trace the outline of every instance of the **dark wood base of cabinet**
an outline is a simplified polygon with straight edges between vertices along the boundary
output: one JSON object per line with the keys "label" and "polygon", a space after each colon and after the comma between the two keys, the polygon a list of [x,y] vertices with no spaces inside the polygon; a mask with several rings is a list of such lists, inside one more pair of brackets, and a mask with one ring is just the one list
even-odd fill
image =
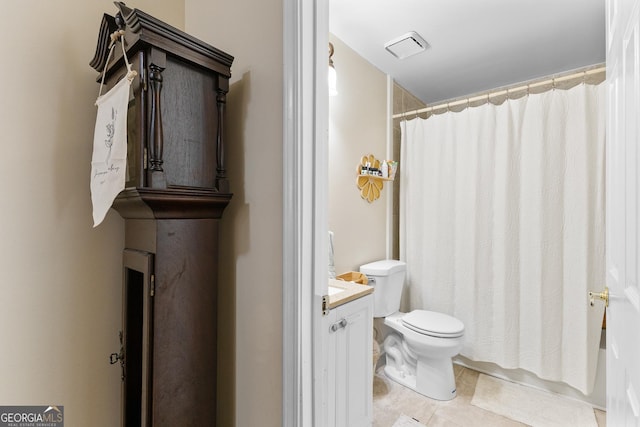
{"label": "dark wood base of cabinet", "polygon": [[[153,264],[150,317],[150,338],[147,344],[149,385],[148,400],[149,426],[214,426],[216,417],[217,311],[217,293],[218,219],[178,219],[174,220],[126,220],[128,230],[136,229],[136,233],[126,233],[126,250],[153,253]],[[141,308],[125,306],[125,312]]]}
{"label": "dark wood base of cabinet", "polygon": [[153,426],[214,426],[216,418],[217,309],[217,276],[218,220],[157,220],[158,251],[156,257],[156,285],[154,301],[153,410]]}

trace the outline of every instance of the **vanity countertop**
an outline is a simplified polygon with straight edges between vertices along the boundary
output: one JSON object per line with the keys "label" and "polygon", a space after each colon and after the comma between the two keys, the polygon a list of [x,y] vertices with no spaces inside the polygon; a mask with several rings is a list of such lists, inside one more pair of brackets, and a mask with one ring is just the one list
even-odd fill
{"label": "vanity countertop", "polygon": [[335,308],[341,305],[367,295],[373,292],[374,288],[371,286],[359,284],[352,282],[342,281],[344,280],[329,279],[328,287],[344,289],[343,290],[329,295],[329,309]]}

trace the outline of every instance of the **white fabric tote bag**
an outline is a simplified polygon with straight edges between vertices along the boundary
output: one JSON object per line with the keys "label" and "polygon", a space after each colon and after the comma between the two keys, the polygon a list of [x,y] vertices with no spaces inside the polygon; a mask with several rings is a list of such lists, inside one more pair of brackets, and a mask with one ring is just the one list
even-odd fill
{"label": "white fabric tote bag", "polygon": [[[128,62],[122,41],[124,56],[128,71],[127,76],[121,80],[105,94],[101,95],[104,78],[103,72],[99,95],[95,103],[98,109],[94,135],[90,188],[93,207],[94,228],[103,221],[115,198],[125,186],[127,151],[127,111],[131,82],[137,74]],[[112,36],[113,41],[105,67],[105,71],[117,39]]]}

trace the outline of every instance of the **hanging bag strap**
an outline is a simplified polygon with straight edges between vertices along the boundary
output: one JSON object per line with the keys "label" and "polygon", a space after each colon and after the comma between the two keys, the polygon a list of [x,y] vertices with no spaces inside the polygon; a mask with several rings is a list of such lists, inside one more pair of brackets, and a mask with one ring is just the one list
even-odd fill
{"label": "hanging bag strap", "polygon": [[122,48],[123,56],[127,69],[127,73],[126,77],[130,83],[137,74],[137,72],[132,69],[131,65],[128,60],[125,49],[123,40],[122,39],[125,33],[124,30],[118,30],[110,35],[111,41],[109,48],[109,52],[104,68],[99,89],[98,98],[101,96],[107,69],[110,60],[116,44],[119,39]]}

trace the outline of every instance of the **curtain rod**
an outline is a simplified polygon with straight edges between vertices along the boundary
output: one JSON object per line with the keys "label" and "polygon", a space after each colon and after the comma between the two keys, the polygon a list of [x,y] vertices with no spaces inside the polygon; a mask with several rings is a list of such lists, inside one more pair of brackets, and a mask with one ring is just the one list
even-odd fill
{"label": "curtain rod", "polygon": [[513,92],[519,92],[525,90],[529,91],[529,89],[550,84],[555,86],[556,82],[560,82],[580,78],[585,78],[586,76],[604,72],[607,68],[602,64],[580,71],[573,71],[566,75],[550,78],[542,78],[545,80],[531,80],[530,83],[520,83],[504,89],[499,89],[492,91],[485,92],[481,94],[454,100],[447,102],[442,102],[438,104],[406,112],[394,114],[391,118],[404,118],[409,115],[417,116],[419,114],[441,109],[467,104],[477,101],[486,99],[487,101],[492,97],[503,95],[508,95]]}

